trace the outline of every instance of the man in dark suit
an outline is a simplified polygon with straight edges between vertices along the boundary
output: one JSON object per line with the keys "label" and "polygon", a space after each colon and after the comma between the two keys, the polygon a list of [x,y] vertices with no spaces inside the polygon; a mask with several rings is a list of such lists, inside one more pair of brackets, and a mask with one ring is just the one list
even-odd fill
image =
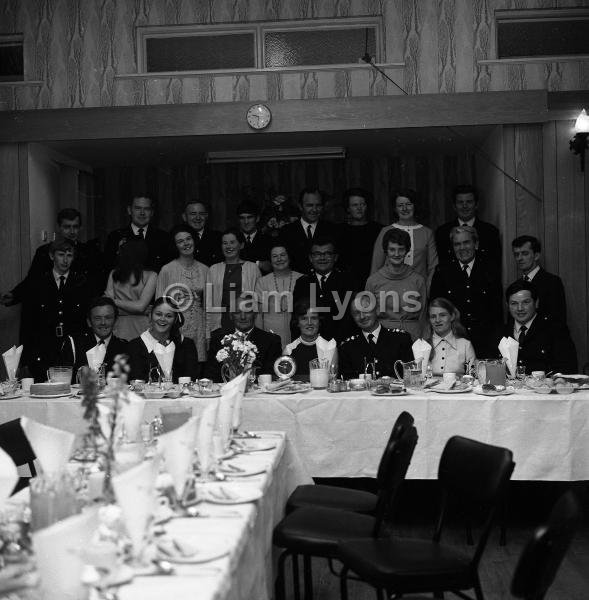
{"label": "man in dark suit", "polygon": [[209,208],[208,204],[200,200],[192,200],[186,204],[182,217],[183,219],[194,231],[195,246],[194,255],[197,260],[207,266],[223,261],[223,257],[221,249],[221,233],[217,231],[210,229],[207,225],[209,213]]}
{"label": "man in dark suit", "polygon": [[359,292],[354,298],[350,305],[350,312],[353,319],[360,332],[344,340],[339,347],[339,372],[345,379],[356,378],[363,373],[370,373],[376,378],[384,376],[396,377],[394,370],[394,364],[397,359],[404,362],[413,360],[413,356],[411,344],[411,336],[406,332],[390,330],[381,326],[378,319],[375,299],[368,297],[367,292]]}
{"label": "man in dark suit", "polygon": [[476,211],[478,206],[477,191],[472,185],[460,185],[454,189],[454,207],[457,214],[457,218],[438,227],[435,234],[437,250],[440,263],[456,261],[450,237],[450,232],[454,227],[467,225],[477,230],[479,243],[478,254],[481,258],[494,265],[497,271],[501,271],[501,243],[498,229],[493,225],[477,218]]}
{"label": "man in dark suit", "polygon": [[148,264],[144,266],[157,272],[171,259],[171,244],[169,234],[151,224],[155,211],[155,204],[151,197],[135,195],[127,209],[131,221],[127,226],[111,232],[108,236],[105,247],[105,262],[109,271],[115,267],[120,246],[127,241],[134,239],[144,239],[148,249]]}
{"label": "man in dark suit", "polygon": [[[89,365],[87,351],[93,350],[94,358],[102,357],[101,364],[105,366],[105,375],[112,370],[115,356],[127,353],[127,341],[113,335],[113,330],[118,314],[118,310],[113,300],[107,297],[96,297],[90,303],[87,313],[87,324],[90,329],[74,337],[72,347],[75,354],[74,359],[74,368],[73,377],[75,382],[76,372],[80,367]],[[94,369],[98,364],[91,364]]]}
{"label": "man in dark suit", "polygon": [[307,273],[311,267],[309,256],[311,245],[315,239],[329,237],[337,241],[338,231],[334,224],[321,220],[321,216],[324,205],[323,194],[320,190],[312,188],[304,188],[300,194],[299,204],[301,215],[299,219],[282,227],[279,236],[289,252],[291,260],[291,268],[295,271],[302,273]]}
{"label": "man in dark suit", "polygon": [[[296,282],[293,294],[294,304],[304,298],[308,298],[312,307],[323,313],[322,323],[320,332],[321,336],[328,340],[334,338],[339,342],[348,337],[354,332],[354,326],[347,307],[351,297],[360,287],[353,275],[346,273],[335,268],[338,256],[335,242],[329,238],[317,238],[312,242],[309,258],[312,268],[311,273],[300,277]],[[297,338],[299,333],[293,330],[293,339]]]}
{"label": "man in dark suit", "polygon": [[450,232],[456,261],[440,263],[436,268],[430,290],[430,298],[444,297],[451,301],[459,309],[461,321],[468,331],[477,356],[481,358],[495,356],[494,333],[502,322],[502,284],[496,263],[490,263],[478,254],[478,233],[472,226],[454,227]]}
{"label": "man in dark suit", "polygon": [[259,269],[265,274],[271,272],[271,266],[269,258],[270,249],[273,242],[272,238],[258,229],[258,224],[260,219],[259,210],[254,204],[243,203],[238,206],[237,213],[239,220],[239,239],[243,244],[243,248],[239,255],[242,259],[256,263]]}
{"label": "man in dark suit", "polygon": [[538,312],[552,320],[561,320],[566,324],[566,303],[564,287],[561,278],[546,271],[539,265],[541,254],[541,245],[539,240],[533,236],[523,235],[514,239],[512,243],[513,254],[518,268],[524,281],[533,281],[538,294]]}
{"label": "man in dark suit", "polygon": [[222,347],[222,338],[226,335],[239,332],[244,335],[246,339],[254,344],[257,349],[257,355],[253,365],[256,369],[256,374],[272,374],[274,362],[282,355],[281,340],[279,336],[265,331],[254,326],[254,322],[256,317],[257,303],[249,294],[243,294],[237,301],[235,311],[230,315],[234,326],[233,330],[220,328],[212,332],[207,362],[204,369],[204,376],[215,381],[221,381],[221,364],[216,358],[217,353]]}
{"label": "man in dark suit", "polygon": [[525,370],[529,375],[532,371],[557,372],[568,374],[577,372],[577,359],[576,350],[566,324],[561,320],[553,320],[539,312],[539,296],[534,283],[526,281],[520,279],[511,284],[506,291],[506,297],[510,314],[514,322],[505,326],[496,342],[502,337],[513,337],[519,344],[518,363],[525,365]]}

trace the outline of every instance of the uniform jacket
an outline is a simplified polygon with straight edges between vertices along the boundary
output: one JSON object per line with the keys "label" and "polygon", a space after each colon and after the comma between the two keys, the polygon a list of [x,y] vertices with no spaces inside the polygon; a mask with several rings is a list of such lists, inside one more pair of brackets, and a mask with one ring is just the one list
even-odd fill
{"label": "uniform jacket", "polygon": [[[279,238],[288,250],[290,258],[290,265],[292,270],[307,274],[311,268],[309,257],[312,241],[308,238],[307,233],[303,228],[300,219],[284,226],[280,230]],[[333,240],[337,243],[339,230],[336,225],[325,221],[317,221],[313,239],[329,238]]]}
{"label": "uniform jacket", "polygon": [[[171,260],[170,249],[170,237],[168,233],[150,224],[148,225],[144,240],[148,249],[148,264],[144,267],[159,272],[162,266]],[[104,256],[105,263],[109,272],[115,267],[120,246],[126,241],[131,240],[142,239],[134,234],[130,224],[125,227],[116,230],[109,233],[105,246]]]}
{"label": "uniform jacket", "polygon": [[[76,381],[76,374],[79,368],[88,365],[86,354],[87,351],[96,346],[96,336],[91,332],[86,332],[73,338],[73,346],[75,350],[74,370],[73,375],[73,381]],[[103,363],[106,369],[106,373],[112,370],[115,357],[120,354],[127,354],[128,341],[127,341],[112,335],[107,346]]]}
{"label": "uniform jacket", "polygon": [[[496,270],[500,271],[502,259],[501,245],[499,231],[494,225],[475,218],[473,225],[479,236],[479,246],[477,251],[479,256],[495,266]],[[440,263],[447,262],[457,262],[455,256],[449,235],[452,228],[459,225],[458,218],[442,225],[436,230],[435,235],[438,257]]]}

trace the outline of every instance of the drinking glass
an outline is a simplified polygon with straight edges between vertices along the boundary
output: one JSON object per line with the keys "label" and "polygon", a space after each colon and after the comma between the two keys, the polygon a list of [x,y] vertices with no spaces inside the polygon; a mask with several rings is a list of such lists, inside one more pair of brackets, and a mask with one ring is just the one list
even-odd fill
{"label": "drinking glass", "polygon": [[162,421],[162,427],[164,434],[178,428],[189,420],[192,416],[192,407],[180,404],[168,406],[160,407],[160,413]]}
{"label": "drinking glass", "polygon": [[309,364],[309,378],[311,385],[314,389],[323,389],[327,388],[329,380],[329,375],[330,359],[321,359],[317,358],[310,361]]}
{"label": "drinking glass", "polygon": [[80,507],[78,502],[73,478],[69,473],[65,472],[51,474],[47,473],[39,475],[30,481],[30,493],[31,527],[32,531],[40,530],[56,522],[80,512]]}
{"label": "drinking glass", "polygon": [[57,383],[55,382],[64,383],[71,383],[72,377],[72,366],[52,366],[47,371],[47,376],[48,382]]}

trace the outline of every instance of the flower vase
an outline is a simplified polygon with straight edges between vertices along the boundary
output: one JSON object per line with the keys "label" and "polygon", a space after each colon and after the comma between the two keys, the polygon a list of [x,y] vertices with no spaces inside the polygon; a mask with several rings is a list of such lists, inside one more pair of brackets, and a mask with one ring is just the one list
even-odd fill
{"label": "flower vase", "polygon": [[227,383],[239,375],[240,374],[234,370],[228,363],[221,363],[221,375],[224,383]]}

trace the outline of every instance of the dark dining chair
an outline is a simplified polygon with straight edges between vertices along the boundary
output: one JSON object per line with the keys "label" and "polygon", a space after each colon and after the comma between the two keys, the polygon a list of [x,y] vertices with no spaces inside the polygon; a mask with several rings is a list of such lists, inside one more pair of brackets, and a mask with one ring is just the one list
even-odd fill
{"label": "dark dining chair", "polygon": [[[284,549],[278,560],[278,575],[276,581],[276,599],[281,600],[285,598],[285,561],[290,555],[294,558],[303,555],[303,577],[306,600],[312,600],[313,593],[311,561],[312,557],[323,557],[331,561],[338,558],[338,546],[341,541],[370,536],[377,538],[386,534],[384,527],[385,516],[393,503],[398,490],[405,478],[417,441],[417,433],[414,426],[405,429],[399,438],[388,443],[379,468],[382,486],[378,494],[374,517],[341,509],[318,507],[305,507],[297,509],[286,516],[274,529],[273,541],[276,546]],[[296,596],[298,593],[298,579],[293,582]]]}
{"label": "dark dining chair", "polygon": [[[450,591],[462,598],[470,599],[463,591],[473,589],[477,600],[483,600],[483,595],[478,574],[478,566],[492,527],[497,505],[513,472],[514,465],[511,451],[454,435],[446,444],[439,463],[438,480],[443,494],[433,540],[370,537],[366,539],[345,540],[339,545],[338,556],[343,565],[340,575],[341,600],[348,600],[347,582],[350,570],[358,578],[374,587],[380,599],[386,591],[387,597],[396,594],[434,593],[438,597],[443,597],[443,591]],[[450,502],[456,501],[463,505],[484,510],[484,522],[477,544],[473,551],[468,552],[440,542]]]}
{"label": "dark dining chair", "polygon": [[[0,446],[12,459],[16,466],[19,466],[27,464],[30,470],[31,478],[36,476],[36,470],[34,465],[34,461],[36,457],[24,432],[19,418],[0,424]],[[28,485],[30,477],[20,477],[13,493],[15,493]]]}

